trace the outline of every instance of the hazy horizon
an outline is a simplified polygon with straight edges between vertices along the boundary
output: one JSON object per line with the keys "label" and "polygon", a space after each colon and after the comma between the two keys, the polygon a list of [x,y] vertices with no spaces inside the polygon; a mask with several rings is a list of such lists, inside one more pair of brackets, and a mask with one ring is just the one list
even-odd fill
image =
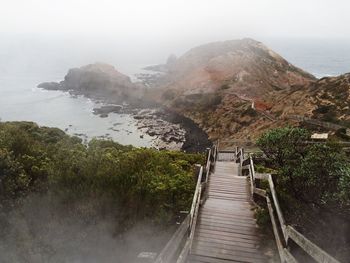
{"label": "hazy horizon", "polygon": [[348,12],[350,4],[347,0],[312,0],[304,1],[300,0],[292,1],[270,0],[219,0],[215,1],[201,0],[186,1],[182,0],[175,1],[153,0],[148,1],[132,0],[127,1],[95,0],[86,1],[74,0],[49,1],[44,0],[1,0],[0,21],[0,33],[33,34],[52,36],[73,36],[78,35],[82,37],[116,36],[121,39],[131,41],[139,39],[146,43],[156,41],[172,43],[180,43],[186,40],[198,40],[202,42],[210,42],[210,40],[233,39],[247,37],[257,38],[266,37],[272,38],[295,37],[328,38],[350,38],[347,34],[350,23]]}

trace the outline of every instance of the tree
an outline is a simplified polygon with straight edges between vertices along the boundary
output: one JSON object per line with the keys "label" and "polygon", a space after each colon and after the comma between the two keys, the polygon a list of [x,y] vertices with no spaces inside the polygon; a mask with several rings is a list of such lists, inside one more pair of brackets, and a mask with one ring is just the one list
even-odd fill
{"label": "tree", "polygon": [[270,158],[274,163],[274,165],[281,167],[288,163],[294,163],[300,159],[304,153],[305,146],[303,142],[308,139],[310,135],[308,131],[304,129],[293,127],[287,127],[281,128],[273,129],[265,133],[258,139],[257,144],[261,148],[268,158]]}
{"label": "tree", "polygon": [[349,208],[350,200],[349,190],[350,188],[350,167],[346,155],[336,143],[327,143],[311,145],[304,143],[309,137],[309,132],[305,129],[289,127],[270,130],[258,139],[258,144],[272,163],[274,167],[278,172],[276,184],[280,195],[289,200],[293,199],[300,203],[320,207],[325,207],[339,211],[340,206]]}

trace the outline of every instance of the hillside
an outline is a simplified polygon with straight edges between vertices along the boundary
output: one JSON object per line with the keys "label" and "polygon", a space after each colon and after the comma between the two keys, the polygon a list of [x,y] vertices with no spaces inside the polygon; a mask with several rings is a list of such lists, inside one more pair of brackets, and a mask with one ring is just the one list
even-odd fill
{"label": "hillside", "polygon": [[[350,73],[334,77],[325,77],[318,80],[311,81],[305,85],[298,85],[283,90],[270,92],[258,98],[248,99],[242,96],[224,95],[222,100],[213,109],[188,111],[189,115],[195,118],[204,127],[209,127],[207,130],[212,137],[220,135],[226,138],[243,139],[255,139],[264,132],[269,129],[289,125],[297,125],[301,124],[293,116],[305,117],[332,124],[336,124],[345,127],[350,127]],[[319,127],[312,125],[311,130],[319,130]],[[254,102],[254,109],[252,109],[252,102]],[[216,127],[216,130],[211,127]]]}
{"label": "hillside", "polygon": [[163,75],[161,80],[162,85],[180,95],[185,95],[201,93],[211,93],[220,90],[224,90],[227,92],[235,92],[252,97],[261,96],[267,92],[285,89],[295,85],[303,85],[316,78],[306,72],[292,65],[276,53],[265,46],[260,42],[250,39],[244,39],[212,43],[193,48],[177,59],[167,63],[167,74]]}
{"label": "hillside", "polygon": [[345,126],[350,128],[350,101],[349,97],[350,93],[350,73],[334,77],[325,77],[316,81],[310,82],[307,86],[303,86],[287,91],[283,91],[273,94],[273,96],[265,96],[264,99],[273,106],[271,109],[271,113],[280,118],[287,118],[291,115],[300,115],[323,121]]}
{"label": "hillside", "polygon": [[283,94],[299,87],[306,87],[317,80],[314,76],[294,66],[261,43],[251,39],[243,39],[212,43],[191,49],[182,56],[171,63],[161,66],[162,70],[167,69],[165,74],[156,81],[156,91],[153,97],[157,97],[165,105],[196,121],[213,139],[219,136],[227,138],[247,138],[248,134],[253,131],[252,136],[255,137],[268,128],[279,127],[280,123],[270,121],[251,109],[251,101],[261,101],[261,105],[273,100],[275,94]]}

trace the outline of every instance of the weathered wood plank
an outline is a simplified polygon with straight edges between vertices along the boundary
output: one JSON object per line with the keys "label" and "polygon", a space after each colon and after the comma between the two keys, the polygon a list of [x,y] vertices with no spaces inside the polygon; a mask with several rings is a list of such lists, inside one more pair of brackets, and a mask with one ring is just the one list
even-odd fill
{"label": "weathered wood plank", "polygon": [[237,237],[224,236],[218,235],[211,235],[210,233],[206,233],[202,232],[203,233],[198,233],[195,240],[193,241],[196,241],[205,238],[209,240],[215,240],[224,244],[226,242],[236,243],[240,243],[245,245],[249,245],[248,244],[255,247],[259,246],[260,242],[255,241],[246,239],[242,239]]}
{"label": "weathered wood plank", "polygon": [[243,251],[252,253],[256,253],[259,252],[259,247],[253,246],[249,247],[245,246],[241,246],[241,244],[237,242],[235,243],[237,244],[223,244],[221,243],[208,240],[206,241],[201,240],[197,240],[194,244],[202,247],[209,247],[222,248],[229,250],[233,250],[238,249],[236,250]]}
{"label": "weathered wood plank", "polygon": [[256,219],[253,218],[249,215],[243,215],[243,216],[235,214],[225,214],[221,213],[221,214],[214,212],[215,213],[211,213],[207,211],[201,211],[201,216],[204,218],[212,218],[220,222],[221,221],[235,222],[235,221],[244,223],[249,224],[256,224]]}
{"label": "weathered wood plank", "polygon": [[206,221],[202,219],[200,221],[201,226],[204,226],[217,227],[229,229],[236,232],[249,233],[255,234],[257,229],[256,225],[251,224],[249,225],[239,222],[232,222],[230,223],[226,222],[222,222]]}
{"label": "weathered wood plank", "polygon": [[[196,263],[228,263],[228,261],[226,260],[215,258],[203,256],[197,255],[190,255],[189,257],[189,261],[187,262]],[[240,262],[238,261],[230,261],[233,262]]]}
{"label": "weathered wood plank", "polygon": [[223,259],[240,262],[244,262],[261,263],[266,261],[261,258],[257,258],[249,255],[249,253],[239,253],[239,252],[235,250],[231,251],[225,250],[221,251],[218,249],[215,250],[203,249],[196,248],[194,251],[194,254],[197,254],[209,257]]}
{"label": "weathered wood plank", "polygon": [[286,230],[289,238],[290,238],[294,241],[302,248],[312,257],[318,262],[327,263],[338,263],[340,262],[328,254],[323,250],[319,247],[314,244],[309,240],[297,231],[292,227],[291,226],[287,226]]}
{"label": "weathered wood plank", "polygon": [[239,221],[235,220],[236,221],[230,220],[231,221],[225,220],[209,219],[202,217],[201,217],[200,221],[202,225],[207,225],[209,224],[214,226],[219,225],[235,228],[239,227],[240,229],[244,230],[247,228],[257,229],[256,228],[256,224],[254,223],[248,223],[243,221]]}
{"label": "weathered wood plank", "polygon": [[[250,207],[248,207],[244,204],[240,205],[235,205],[231,206],[222,204],[223,205],[212,205],[205,208],[208,210],[213,210],[231,213],[234,213],[234,210],[237,210],[237,213],[240,209],[241,210],[250,214],[254,214]],[[216,199],[216,200],[225,202],[229,201],[236,202],[240,200],[224,200]]]}
{"label": "weathered wood plank", "polygon": [[243,233],[236,233],[233,231],[232,231],[229,229],[217,227],[207,226],[200,226],[197,231],[199,234],[204,233],[215,235],[219,235],[224,236],[231,237],[234,239],[241,239],[254,241],[258,242],[260,240],[259,239],[258,235],[254,235],[254,233],[250,233],[246,232],[242,234]]}
{"label": "weathered wood plank", "polygon": [[[207,198],[199,213],[199,217],[191,251],[192,255],[189,262],[226,263],[231,262],[265,262],[265,257],[259,249],[260,240],[260,236],[250,201],[250,190],[248,182],[246,178],[239,175],[239,164],[225,160],[216,162],[215,172],[210,175],[207,188]],[[218,152],[218,159],[227,157]]]}
{"label": "weathered wood plank", "polygon": [[208,238],[204,236],[198,236],[195,242],[200,242],[211,243],[219,245],[228,245],[234,247],[240,247],[250,249],[248,248],[252,249],[257,250],[255,249],[260,249],[260,245],[256,243],[246,242],[237,241],[233,240],[225,240],[212,238]]}
{"label": "weathered wood plank", "polygon": [[198,253],[200,251],[205,252],[207,256],[217,257],[220,256],[224,259],[235,260],[239,259],[243,262],[263,262],[266,260],[260,254],[259,256],[259,251],[254,252],[256,253],[241,251],[237,249],[231,250],[233,249],[228,249],[226,250],[222,248],[210,247],[202,247],[198,246],[194,248],[194,251]]}

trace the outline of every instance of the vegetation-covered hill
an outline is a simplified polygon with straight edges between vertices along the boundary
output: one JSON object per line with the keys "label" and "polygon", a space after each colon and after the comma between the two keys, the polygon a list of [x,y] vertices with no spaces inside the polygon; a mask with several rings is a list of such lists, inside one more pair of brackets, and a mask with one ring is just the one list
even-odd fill
{"label": "vegetation-covered hill", "polygon": [[[166,72],[155,82],[156,94],[149,93],[154,97],[156,97],[165,105],[194,120],[213,139],[217,138],[248,139],[255,139],[269,129],[288,125],[296,125],[300,123],[288,117],[295,115],[304,116],[347,126],[349,118],[349,93],[350,87],[348,74],[336,77],[326,77],[319,80],[302,70],[294,66],[277,54],[259,42],[251,39],[236,40],[211,43],[193,48],[177,59],[172,59],[170,63],[161,66],[161,70]],[[251,108],[253,101],[256,109]]]}
{"label": "vegetation-covered hill", "polygon": [[317,79],[314,76],[294,66],[260,42],[250,39],[243,39],[211,43],[193,48],[180,57],[162,66],[162,70],[167,72],[160,76],[154,85],[156,92],[147,94],[159,99],[163,104],[194,120],[208,133],[211,138],[247,138],[248,132],[255,138],[269,128],[278,127],[282,123],[272,123],[250,108],[252,100],[264,102],[266,98],[273,98],[277,92],[286,92],[296,87],[305,87]]}
{"label": "vegetation-covered hill", "polygon": [[324,121],[345,125],[350,127],[350,73],[334,77],[325,77],[311,83],[305,87],[300,87],[283,92],[276,93],[275,96],[270,97],[266,96],[266,100],[270,100],[273,105],[272,112],[279,113],[281,116],[294,114],[303,115]]}
{"label": "vegetation-covered hill", "polygon": [[[127,256],[127,251],[122,253],[115,240],[127,241],[123,235],[128,230],[141,222],[146,222],[156,228],[151,232],[163,230],[161,226],[174,222],[180,211],[189,209],[195,184],[194,177],[194,164],[204,162],[202,155],[123,146],[112,141],[92,140],[87,147],[76,137],[70,137],[59,129],[42,127],[30,122],[5,122],[0,125],[0,262],[49,262],[48,258],[56,258],[65,262],[80,260],[87,262],[107,262],[98,253],[108,254],[118,262],[118,257]],[[141,225],[142,234],[147,227]],[[94,244],[99,240],[103,240],[103,244]],[[135,240],[141,240],[151,237],[146,236]],[[117,248],[108,247],[113,243]],[[132,246],[142,245],[138,243]],[[108,237],[109,241],[104,240]]]}
{"label": "vegetation-covered hill", "polygon": [[312,75],[294,66],[260,42],[250,39],[241,39],[210,43],[193,48],[171,63],[167,63],[167,73],[162,76],[160,82],[163,89],[171,90],[176,96],[204,93],[204,94],[211,93],[221,90],[247,95],[250,97],[257,97],[271,91],[285,89],[295,85],[303,85],[311,80],[315,79]]}

